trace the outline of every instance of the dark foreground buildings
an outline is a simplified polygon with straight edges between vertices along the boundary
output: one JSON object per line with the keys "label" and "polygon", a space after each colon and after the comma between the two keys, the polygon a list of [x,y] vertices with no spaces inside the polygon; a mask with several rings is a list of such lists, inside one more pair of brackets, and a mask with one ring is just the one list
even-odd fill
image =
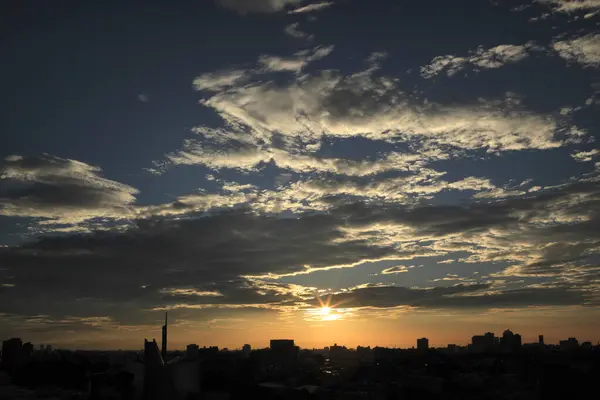
{"label": "dark foreground buildings", "polygon": [[[507,329],[500,338],[491,333],[474,336],[469,346],[448,345],[444,348],[430,348],[427,338],[418,339],[416,349],[400,349],[361,347],[354,349],[335,344],[324,349],[300,350],[291,339],[273,339],[267,349],[253,349],[248,345],[233,351],[191,344],[181,351],[168,351],[168,324],[165,320],[162,343],[145,339],[143,352],[70,352],[58,350],[47,351],[47,346],[38,350],[18,339],[4,340],[0,376],[0,398],[103,399],[149,399],[153,400],[166,399],[370,399],[577,399],[590,398],[587,393],[595,393],[597,378],[600,374],[600,348],[588,342],[580,344],[574,337],[560,342],[559,346],[545,345],[543,340],[523,344],[519,335]],[[20,397],[6,394],[4,374],[10,371],[12,385],[20,385],[17,392]]]}

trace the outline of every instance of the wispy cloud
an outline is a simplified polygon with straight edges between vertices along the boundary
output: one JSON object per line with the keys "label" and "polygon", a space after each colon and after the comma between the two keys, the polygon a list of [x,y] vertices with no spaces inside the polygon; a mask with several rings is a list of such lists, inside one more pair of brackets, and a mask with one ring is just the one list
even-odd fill
{"label": "wispy cloud", "polygon": [[529,56],[530,52],[537,50],[539,47],[532,43],[522,45],[516,45],[504,44],[489,48],[479,47],[475,50],[464,56],[446,55],[435,57],[430,64],[421,67],[421,74],[424,78],[428,79],[445,72],[447,76],[452,76],[469,67],[475,70],[490,69],[494,69],[499,68],[507,64],[515,63],[523,60]]}
{"label": "wispy cloud", "polygon": [[290,11],[289,10],[289,14],[293,14],[306,13],[322,10],[322,9],[327,8],[335,4],[334,2],[321,2],[319,3],[310,4]]}
{"label": "wispy cloud", "polygon": [[305,39],[310,40],[314,39],[314,36],[302,31],[299,29],[300,23],[296,22],[287,26],[286,27],[284,31],[286,34],[292,37],[299,39]]}
{"label": "wispy cloud", "polygon": [[600,8],[600,0],[538,0],[539,3],[545,3],[554,6],[555,11],[567,12],[571,12],[592,10]]}

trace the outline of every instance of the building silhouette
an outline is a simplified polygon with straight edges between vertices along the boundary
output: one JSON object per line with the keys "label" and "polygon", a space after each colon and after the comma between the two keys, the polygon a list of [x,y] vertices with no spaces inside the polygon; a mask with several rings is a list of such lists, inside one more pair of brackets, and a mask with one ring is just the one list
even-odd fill
{"label": "building silhouette", "polygon": [[488,332],[483,335],[476,335],[472,337],[471,350],[475,352],[488,352],[493,351],[497,342],[494,333]]}
{"label": "building silhouette", "polygon": [[249,344],[244,344],[242,348],[242,352],[245,357],[249,357],[251,353],[251,345]]}
{"label": "building silhouette", "polygon": [[501,350],[509,352],[518,350],[522,345],[522,340],[521,335],[515,334],[510,330],[505,330],[502,337],[500,341],[500,346]]}
{"label": "building silhouette", "polygon": [[2,356],[0,364],[0,368],[10,371],[16,368],[20,363],[21,356],[23,344],[21,338],[11,338],[11,339],[3,341],[2,348]]}
{"label": "building silhouette", "polygon": [[290,351],[295,348],[295,345],[294,340],[290,339],[271,339],[270,342],[270,349],[275,352],[286,352]]}
{"label": "building silhouette", "polygon": [[545,345],[544,342],[544,335],[539,335],[538,338],[538,345],[542,347]]}
{"label": "building silhouette", "polygon": [[186,348],[186,358],[191,359],[195,359],[198,357],[199,351],[199,346],[196,344],[188,344]]}
{"label": "building silhouette", "polygon": [[561,350],[565,350],[568,351],[577,349],[579,346],[578,340],[573,337],[571,337],[566,340],[562,340],[559,342],[559,346]]}
{"label": "building silhouette", "polygon": [[427,351],[429,348],[429,342],[427,338],[421,338],[417,339],[417,349],[420,351]]}
{"label": "building silhouette", "polygon": [[165,312],[165,323],[162,328],[162,347],[160,351],[155,338],[151,342],[146,339],[144,341],[143,395],[144,400],[195,398],[200,394],[200,374],[199,345],[191,344],[186,347],[185,355],[176,357],[167,361],[165,358],[167,354],[167,338],[168,317]]}
{"label": "building silhouette", "polygon": [[167,330],[168,326],[168,314],[169,313],[165,312],[165,323],[162,327],[162,348],[161,353],[163,361],[166,361],[167,357],[167,342],[168,338],[167,334],[168,334]]}

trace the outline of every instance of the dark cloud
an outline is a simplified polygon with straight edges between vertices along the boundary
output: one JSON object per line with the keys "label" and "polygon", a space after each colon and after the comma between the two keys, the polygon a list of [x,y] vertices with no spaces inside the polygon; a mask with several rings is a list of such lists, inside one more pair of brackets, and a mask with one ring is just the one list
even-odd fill
{"label": "dark cloud", "polygon": [[56,219],[66,222],[73,222],[100,216],[120,216],[129,214],[129,207],[135,200],[136,189],[124,184],[106,179],[100,176],[101,169],[78,161],[45,155],[26,157],[16,156],[9,156],[0,165],[0,215],[40,217]]}
{"label": "dark cloud", "polygon": [[[501,254],[505,260],[520,257],[529,261],[516,264],[509,273],[534,275],[549,270],[553,274],[564,274],[564,264],[583,262],[598,251],[600,240],[598,202],[600,191],[596,182],[588,181],[569,184],[528,197],[462,206],[438,206],[416,207],[376,203],[357,203],[340,205],[326,213],[307,213],[285,218],[258,214],[245,210],[225,212],[209,215],[185,214],[174,219],[151,217],[123,230],[42,238],[20,246],[0,248],[0,265],[4,266],[7,286],[0,287],[0,312],[25,314],[80,315],[86,312],[96,315],[120,315],[124,318],[137,311],[180,305],[202,306],[223,304],[234,305],[295,303],[307,298],[307,290],[248,278],[270,274],[308,273],[307,267],[317,269],[381,259],[407,259],[436,252],[431,247],[453,236],[447,251],[465,251],[482,258],[491,257],[485,243],[480,239],[492,230],[509,244]],[[443,305],[462,307],[479,304],[471,298],[453,297],[460,293],[486,289],[485,284],[425,290],[401,288],[372,288],[336,295],[338,300],[348,301],[348,306],[363,305],[390,307],[401,304],[431,306]],[[479,298],[483,304],[516,305],[559,304],[547,299],[551,293],[561,304],[582,300],[579,291],[555,292],[537,289],[525,291],[508,291]],[[404,240],[424,237],[431,244],[405,245],[375,239],[381,236],[375,225],[412,229]],[[582,289],[595,278],[578,272],[573,288]]]}
{"label": "dark cloud", "polygon": [[403,306],[430,308],[493,308],[556,305],[568,305],[583,304],[584,298],[582,291],[557,288],[528,288],[486,293],[486,289],[490,288],[490,284],[480,284],[464,285],[460,284],[452,287],[437,287],[429,289],[420,289],[390,286],[376,287],[363,287],[331,296],[330,302],[333,306],[348,307],[368,307],[385,308]]}
{"label": "dark cloud", "polygon": [[[3,288],[0,293],[3,311],[12,312],[17,308],[21,311],[36,312],[37,306],[50,313],[53,307],[77,307],[69,302],[79,299],[97,299],[107,303],[135,302],[148,307],[161,305],[159,290],[165,288],[195,288],[206,291],[214,290],[224,295],[217,300],[223,303],[264,302],[280,300],[272,290],[240,284],[234,291],[235,285],[214,283],[239,279],[240,276],[302,272],[308,266],[319,268],[333,265],[354,263],[364,258],[375,259],[392,256],[395,252],[393,248],[377,246],[363,240],[337,243],[343,236],[335,219],[327,215],[308,215],[301,218],[279,218],[255,215],[248,212],[231,212],[177,221],[161,220],[144,220],[124,232],[102,232],[55,237],[47,237],[20,247],[0,249],[0,264],[8,266],[15,288]],[[186,296],[188,302],[209,302],[210,297]],[[169,304],[182,298],[169,298]],[[265,293],[257,297],[257,290]]]}

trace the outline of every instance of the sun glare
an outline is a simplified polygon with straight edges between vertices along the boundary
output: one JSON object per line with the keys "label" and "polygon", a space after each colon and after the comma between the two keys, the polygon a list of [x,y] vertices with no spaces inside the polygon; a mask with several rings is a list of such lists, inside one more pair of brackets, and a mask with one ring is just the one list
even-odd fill
{"label": "sun glare", "polygon": [[330,314],[331,312],[331,308],[326,306],[325,307],[321,307],[320,312],[321,315],[326,316]]}

